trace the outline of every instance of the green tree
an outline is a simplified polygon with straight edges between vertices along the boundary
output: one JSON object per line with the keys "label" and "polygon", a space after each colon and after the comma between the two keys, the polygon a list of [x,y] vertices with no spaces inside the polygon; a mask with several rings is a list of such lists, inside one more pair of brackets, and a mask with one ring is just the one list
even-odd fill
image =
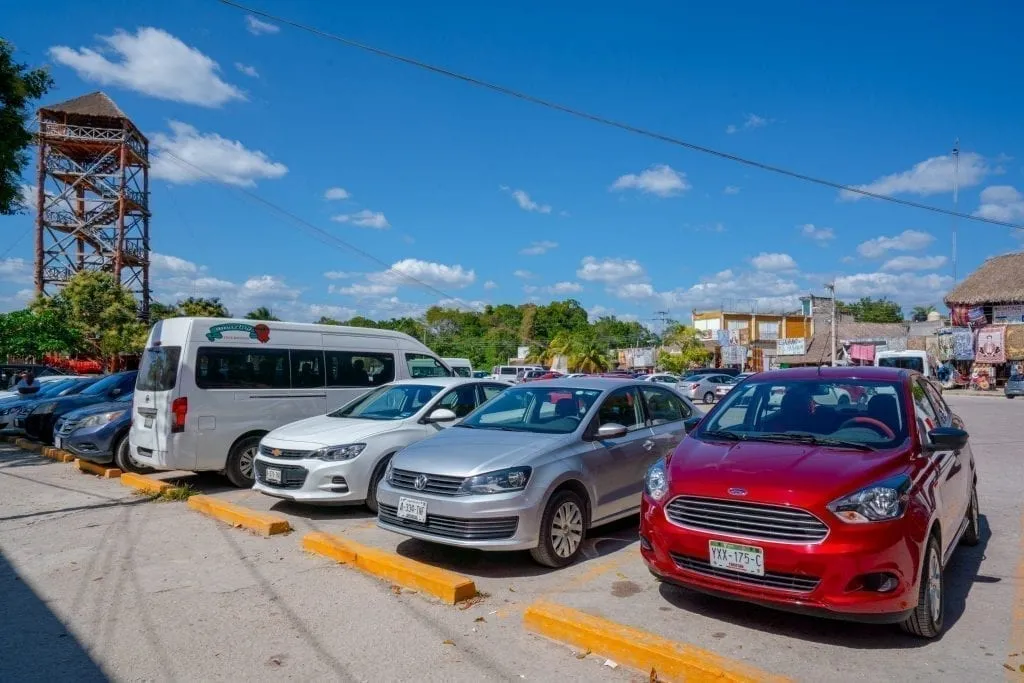
{"label": "green tree", "polygon": [[652,345],[657,342],[657,336],[642,324],[636,321],[625,321],[612,316],[603,316],[590,325],[591,330],[596,338],[614,347],[637,346],[643,347]]}
{"label": "green tree", "polygon": [[903,322],[904,318],[900,305],[885,298],[874,299],[870,297],[864,297],[853,303],[845,303],[837,301],[836,305],[838,312],[852,315],[857,322],[885,323]]}
{"label": "green tree", "polygon": [[111,273],[95,271],[84,271],[73,276],[58,294],[50,298],[38,298],[33,305],[33,310],[38,313],[49,312],[64,321],[81,335],[97,354],[107,358],[123,353],[133,353],[143,350],[148,327],[138,320],[137,303],[132,293],[116,281]]}
{"label": "green tree", "polygon": [[280,319],[274,316],[272,312],[268,307],[261,306],[244,315],[246,319],[268,321],[280,321]]}
{"label": "green tree", "polygon": [[54,82],[45,69],[29,69],[27,65],[13,61],[13,45],[0,38],[0,111],[0,214],[11,214],[24,210],[21,201],[21,172],[28,162],[28,151],[33,139],[29,126],[32,114],[30,103],[44,96]]}
{"label": "green tree", "polygon": [[206,298],[190,297],[178,302],[177,308],[182,316],[192,317],[230,318],[231,314],[218,297]]}
{"label": "green tree", "polygon": [[56,310],[34,310],[26,309],[0,315],[0,358],[10,357],[22,359],[39,359],[46,354],[69,354],[78,353],[86,347],[84,338],[78,330],[68,324]]}
{"label": "green tree", "polygon": [[931,305],[926,306],[915,306],[912,311],[911,318],[914,322],[926,322],[929,314],[936,311],[935,307]]}
{"label": "green tree", "polygon": [[171,306],[155,301],[151,301],[150,305],[149,314],[150,323],[153,324],[166,319],[180,316],[180,313],[176,306]]}
{"label": "green tree", "polygon": [[669,372],[680,373],[692,367],[706,363],[712,355],[704,346],[693,328],[677,323],[672,323],[667,327],[662,336],[663,349],[659,353],[657,361],[659,366]]}
{"label": "green tree", "polygon": [[332,318],[325,316],[320,316],[322,317],[313,324],[330,325],[342,325],[342,322]]}
{"label": "green tree", "polygon": [[586,338],[578,341],[575,345],[568,359],[569,370],[577,372],[595,373],[607,370],[610,364],[607,355],[607,347],[592,338]]}

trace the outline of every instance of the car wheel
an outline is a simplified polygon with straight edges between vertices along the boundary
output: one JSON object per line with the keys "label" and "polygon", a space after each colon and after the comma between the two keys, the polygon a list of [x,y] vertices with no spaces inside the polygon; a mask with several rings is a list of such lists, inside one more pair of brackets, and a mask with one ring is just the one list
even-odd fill
{"label": "car wheel", "polygon": [[976,485],[972,485],[970,501],[968,509],[966,513],[967,526],[961,538],[961,544],[968,546],[975,546],[979,544],[981,539],[979,504]]}
{"label": "car wheel", "polygon": [[365,501],[366,507],[374,514],[378,513],[377,489],[385,474],[391,456],[387,456],[380,461],[375,468],[371,477],[369,484]]}
{"label": "car wheel", "polygon": [[1007,395],[1007,398],[1012,400],[1013,399],[1016,397],[1013,395]]}
{"label": "car wheel", "polygon": [[254,462],[261,437],[253,436],[241,440],[232,448],[227,461],[225,473],[232,485],[241,488],[251,488],[254,483]]}
{"label": "car wheel", "polygon": [[152,469],[145,466],[138,462],[133,456],[131,449],[128,435],[126,434],[119,439],[114,449],[114,465],[123,472],[129,472],[141,474],[145,473],[152,472]]}
{"label": "car wheel", "polygon": [[944,611],[944,581],[941,560],[941,553],[938,539],[933,536],[929,539],[926,549],[921,577],[918,603],[911,615],[901,625],[904,631],[913,635],[924,638],[936,638],[942,630]]}
{"label": "car wheel", "polygon": [[703,404],[709,404],[714,402],[714,394],[711,392],[706,392],[703,397]]}
{"label": "car wheel", "polygon": [[573,562],[581,551],[585,536],[584,503],[578,494],[565,490],[557,493],[548,502],[541,523],[540,544],[530,552],[536,562],[545,566],[555,568],[567,566]]}

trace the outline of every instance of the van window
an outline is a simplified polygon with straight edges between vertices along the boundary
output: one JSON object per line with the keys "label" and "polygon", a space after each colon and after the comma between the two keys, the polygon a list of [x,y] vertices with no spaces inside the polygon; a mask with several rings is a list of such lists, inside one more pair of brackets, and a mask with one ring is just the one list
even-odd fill
{"label": "van window", "polygon": [[455,376],[463,377],[468,378],[472,376],[471,370],[469,367],[461,366],[454,366],[452,369]]}
{"label": "van window", "polygon": [[406,353],[406,361],[410,377],[414,378],[433,377],[448,377],[452,375],[451,371],[446,368],[442,363],[430,355],[411,353]]}
{"label": "van window", "polygon": [[507,366],[500,368],[499,374],[506,375],[517,375],[519,371],[519,367],[510,367]]}
{"label": "van window", "polygon": [[291,370],[291,388],[321,388],[325,387],[324,354],[319,350],[290,350]]}
{"label": "van window", "polygon": [[181,346],[159,346],[146,349],[143,353],[137,378],[136,389],[140,391],[166,391],[174,389],[176,383],[177,371],[181,353]]}
{"label": "van window", "polygon": [[219,347],[203,347],[197,350],[196,371],[196,385],[202,389],[290,389],[288,350],[274,349],[232,348]]}
{"label": "van window", "polygon": [[924,373],[924,365],[921,357],[882,357],[878,359],[878,366],[905,369]]}
{"label": "van window", "polygon": [[395,359],[393,354],[383,353],[340,351],[325,351],[326,383],[328,387],[373,387],[382,385],[393,381],[395,377]]}

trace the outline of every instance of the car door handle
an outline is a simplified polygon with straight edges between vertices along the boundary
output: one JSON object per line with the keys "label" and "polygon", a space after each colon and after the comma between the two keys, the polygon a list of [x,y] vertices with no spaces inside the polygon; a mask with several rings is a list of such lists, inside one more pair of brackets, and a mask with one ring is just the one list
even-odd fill
{"label": "car door handle", "polygon": [[645,450],[649,451],[653,448],[655,444],[654,442],[650,440],[646,440],[642,445]]}

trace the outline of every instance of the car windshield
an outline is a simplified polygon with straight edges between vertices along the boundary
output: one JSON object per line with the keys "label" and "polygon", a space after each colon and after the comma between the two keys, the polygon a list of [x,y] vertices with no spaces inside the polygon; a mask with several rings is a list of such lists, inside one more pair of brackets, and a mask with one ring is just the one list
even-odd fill
{"label": "car windshield", "polygon": [[120,383],[125,378],[119,374],[114,374],[106,377],[98,381],[80,393],[83,395],[100,395],[105,393]]}
{"label": "car windshield", "polygon": [[415,414],[435,396],[441,391],[442,387],[432,385],[408,384],[406,385],[384,385],[335,411],[328,413],[328,417],[379,420],[398,420],[408,418]]}
{"label": "car windshield", "polygon": [[576,430],[602,392],[598,390],[585,389],[540,387],[521,387],[504,391],[468,417],[457,426],[465,428],[531,432],[557,434],[567,434]]}
{"label": "car windshield", "polygon": [[878,359],[878,366],[885,367],[905,369],[920,372],[924,372],[924,365],[921,357],[882,357]]}
{"label": "car windshield", "polygon": [[795,380],[780,379],[771,381],[751,381],[729,392],[704,422],[695,436],[703,440],[766,441],[804,443],[861,450],[893,447],[903,442],[909,433],[907,416],[900,395],[899,384],[891,382],[858,380]]}

